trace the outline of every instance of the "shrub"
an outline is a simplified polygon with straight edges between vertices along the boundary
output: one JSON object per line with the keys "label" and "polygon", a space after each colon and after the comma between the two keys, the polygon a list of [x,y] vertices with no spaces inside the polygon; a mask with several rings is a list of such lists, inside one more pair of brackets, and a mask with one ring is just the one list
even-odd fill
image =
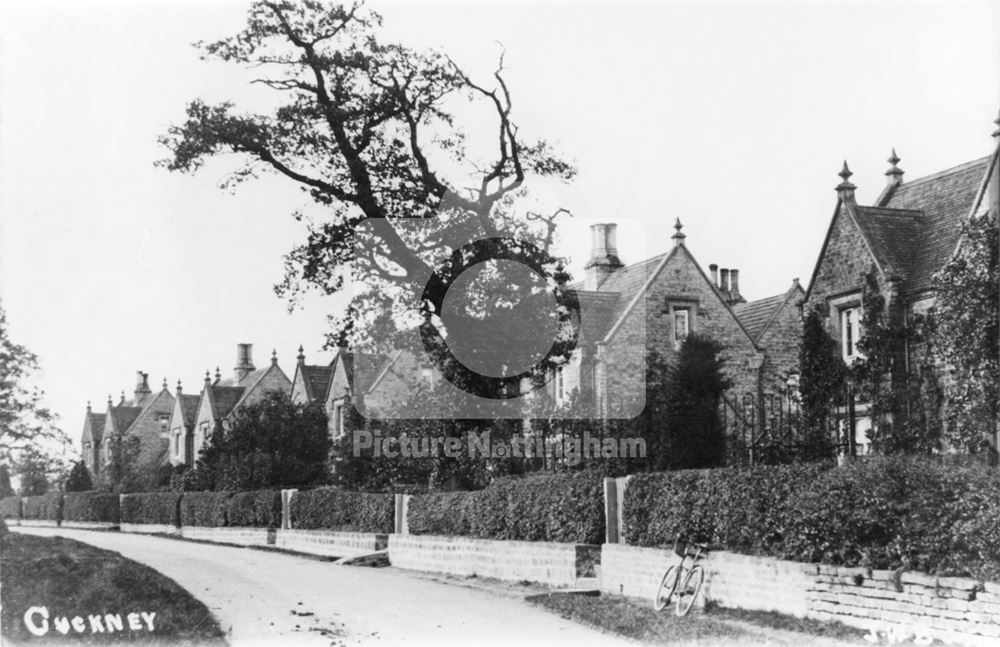
{"label": "shrub", "polygon": [[304,529],[324,529],[346,531],[388,533],[394,531],[394,499],[392,494],[376,494],[352,492],[329,487],[307,491],[297,492],[291,499],[292,527]]}
{"label": "shrub", "polygon": [[227,511],[229,500],[233,493],[224,491],[216,492],[208,491],[206,492],[190,492],[184,493],[180,500],[180,525],[185,526],[222,527],[227,525]]}
{"label": "shrub", "polygon": [[182,494],[171,492],[157,492],[155,493],[137,493],[123,495],[121,501],[121,523],[180,525],[180,516],[179,505]]}
{"label": "shrub", "polygon": [[61,517],[63,494],[60,492],[53,492],[41,495],[22,497],[22,514],[24,519],[60,521]]}
{"label": "shrub", "polygon": [[85,492],[69,492],[64,495],[63,521],[95,522],[105,522],[118,523],[120,518],[119,495],[96,491],[89,491]]}
{"label": "shrub", "polygon": [[409,531],[415,534],[463,535],[489,539],[599,544],[603,542],[605,531],[602,477],[592,472],[535,475],[497,480],[486,489],[472,492],[422,495],[411,499],[408,514]]}
{"label": "shrub", "polygon": [[21,497],[15,496],[11,496],[0,499],[0,518],[7,519],[19,519],[21,516]]}
{"label": "shrub", "polygon": [[780,550],[790,518],[794,513],[790,506],[792,495],[806,486],[827,468],[825,464],[812,463],[803,465],[772,466],[743,470],[730,469],[700,470],[640,474],[633,478],[625,491],[625,535],[627,543],[645,546],[671,546],[678,533],[736,551],[770,553]]}
{"label": "shrub", "polygon": [[246,526],[275,528],[280,526],[282,513],[281,498],[281,490],[258,490],[254,491],[236,492],[228,499],[226,511],[227,521],[230,526]]}

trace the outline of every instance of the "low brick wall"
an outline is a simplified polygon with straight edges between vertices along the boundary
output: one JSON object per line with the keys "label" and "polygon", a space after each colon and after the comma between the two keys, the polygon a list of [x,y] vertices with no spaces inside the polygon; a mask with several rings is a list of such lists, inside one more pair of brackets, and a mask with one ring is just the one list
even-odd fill
{"label": "low brick wall", "polygon": [[59,522],[52,520],[23,519],[22,519],[19,525],[27,527],[57,527],[59,524]]}
{"label": "low brick wall", "polygon": [[119,529],[123,532],[150,534],[159,534],[180,535],[180,529],[175,526],[167,524],[141,524],[121,523]]}
{"label": "low brick wall", "polygon": [[276,533],[274,545],[278,548],[316,555],[336,557],[355,556],[387,549],[388,542],[386,534],[330,531],[322,530],[279,529]]}
{"label": "low brick wall", "polygon": [[119,524],[114,522],[84,521],[61,521],[61,527],[66,528],[100,530],[115,530],[119,529]]}
{"label": "low brick wall", "polygon": [[216,527],[182,526],[179,532],[182,538],[243,546],[262,546],[274,544],[274,531],[266,528],[250,527]]}
{"label": "low brick wall", "polygon": [[[1000,645],[1000,584],[979,582],[964,578],[938,577],[915,572],[883,571],[809,564],[716,551],[709,554],[704,561],[706,576],[701,603],[712,602],[726,607],[777,612],[824,621],[834,621],[863,630],[890,631],[934,638],[949,644],[972,645]],[[678,559],[671,550],[607,544],[602,546],[601,569],[601,591],[652,601],[665,570]]]}
{"label": "low brick wall", "polygon": [[592,576],[594,567],[600,557],[600,546],[544,542],[500,541],[462,537],[423,535],[390,535],[389,540],[389,560],[392,565],[400,568],[465,576],[474,575],[510,581],[530,581],[556,586],[574,586],[579,577]]}

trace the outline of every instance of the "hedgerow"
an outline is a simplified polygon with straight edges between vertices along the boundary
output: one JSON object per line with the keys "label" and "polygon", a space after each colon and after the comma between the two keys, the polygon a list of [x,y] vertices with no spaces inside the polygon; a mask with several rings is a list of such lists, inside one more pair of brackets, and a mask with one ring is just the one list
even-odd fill
{"label": "hedgerow", "polygon": [[62,519],[66,521],[91,522],[103,522],[118,523],[120,518],[119,495],[96,491],[86,491],[84,492],[69,492],[64,495]]}
{"label": "hedgerow", "polygon": [[33,496],[22,497],[22,518],[32,520],[44,520],[57,521],[61,520],[63,494],[60,492],[51,492],[46,494]]}
{"label": "hedgerow", "polygon": [[605,531],[602,480],[600,476],[590,472],[536,475],[498,480],[483,490],[458,493],[419,495],[410,500],[408,515],[408,530],[414,534],[460,535],[500,540],[543,541],[598,544],[603,542]]}
{"label": "hedgerow", "polygon": [[11,496],[0,499],[0,518],[7,519],[19,519],[21,516],[21,497],[17,496]]}
{"label": "hedgerow", "polygon": [[246,526],[275,528],[280,526],[282,513],[281,504],[281,490],[257,490],[253,491],[236,492],[227,500],[226,515],[228,526]]}
{"label": "hedgerow", "polygon": [[392,494],[377,494],[352,492],[329,487],[297,492],[291,499],[291,515],[293,527],[303,529],[323,529],[360,532],[391,533],[394,529],[394,498]]}
{"label": "hedgerow", "polygon": [[233,493],[226,491],[205,491],[201,492],[188,492],[183,494],[180,500],[180,526],[223,527],[227,525],[227,512],[229,500]]}
{"label": "hedgerow", "polygon": [[153,493],[137,493],[123,495],[121,499],[121,523],[127,523],[140,524],[144,523],[149,524],[180,525],[180,516],[179,505],[182,494],[173,492],[157,492]]}

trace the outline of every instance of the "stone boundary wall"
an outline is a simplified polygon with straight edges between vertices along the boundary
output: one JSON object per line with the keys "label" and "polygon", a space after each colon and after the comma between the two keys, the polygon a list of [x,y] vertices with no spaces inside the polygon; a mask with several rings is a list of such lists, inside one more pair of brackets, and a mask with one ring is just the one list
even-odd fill
{"label": "stone boundary wall", "polygon": [[547,542],[501,541],[452,536],[418,535],[390,535],[388,545],[390,564],[405,569],[465,576],[489,577],[509,581],[529,581],[555,586],[574,586],[578,578],[590,576],[600,556],[600,546]]}
{"label": "stone boundary wall", "polygon": [[144,534],[156,534],[181,535],[180,528],[169,524],[143,524],[121,523],[119,528],[123,532],[137,533]]}
{"label": "stone boundary wall", "polygon": [[67,521],[63,520],[60,525],[64,528],[99,530],[119,530],[119,524],[114,522],[84,521]]}
{"label": "stone boundary wall", "polygon": [[387,535],[375,533],[346,532],[319,530],[279,529],[276,533],[274,546],[278,548],[309,554],[334,557],[344,557],[370,553],[386,549],[388,544]]}
{"label": "stone boundary wall", "polygon": [[[793,616],[840,623],[866,631],[886,631],[933,638],[948,644],[973,645],[1000,645],[1000,584],[953,577],[938,577],[910,571],[885,571],[809,564],[716,551],[710,553],[703,562],[707,575],[700,605],[709,602],[722,606],[753,610],[774,611]],[[601,588],[603,592],[628,596],[652,602],[664,572],[678,559],[672,550],[606,544],[602,546],[601,571]]]}
{"label": "stone boundary wall", "polygon": [[244,546],[265,546],[274,544],[274,531],[267,528],[255,527],[217,527],[181,526],[180,533],[181,538]]}
{"label": "stone boundary wall", "polygon": [[19,525],[27,527],[59,527],[59,522],[55,520],[20,519]]}

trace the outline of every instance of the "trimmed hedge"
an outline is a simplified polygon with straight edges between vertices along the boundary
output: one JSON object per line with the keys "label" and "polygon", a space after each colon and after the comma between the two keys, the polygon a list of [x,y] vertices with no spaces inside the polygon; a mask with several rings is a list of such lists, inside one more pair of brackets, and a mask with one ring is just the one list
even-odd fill
{"label": "trimmed hedge", "polygon": [[680,531],[731,551],[774,556],[793,560],[885,569],[902,567],[936,574],[967,575],[995,580],[1000,574],[1000,473],[983,465],[957,466],[913,457],[871,457],[834,469],[808,465],[641,474],[634,478],[625,493],[625,536],[628,544],[667,547]]}
{"label": "trimmed hedge", "polygon": [[227,512],[229,500],[234,493],[229,491],[204,491],[200,492],[185,492],[180,501],[180,526],[223,527],[227,525]]}
{"label": "trimmed hedge", "polygon": [[255,491],[234,492],[227,502],[226,515],[227,521],[230,526],[242,526],[275,528],[280,527],[282,514],[280,490],[259,490]]}
{"label": "trimmed hedge", "polygon": [[21,516],[21,497],[17,496],[11,496],[0,499],[0,518],[7,519],[19,519]]}
{"label": "trimmed hedge", "polygon": [[291,501],[291,516],[293,528],[302,529],[322,529],[360,532],[391,533],[394,529],[394,498],[392,494],[376,494],[352,492],[330,487],[306,491],[301,491],[294,494]]}
{"label": "trimmed hedge", "polygon": [[63,495],[61,492],[52,492],[42,495],[22,497],[22,518],[32,520],[41,520],[60,521],[62,509]]}
{"label": "trimmed hedge", "polygon": [[625,492],[624,513],[626,543],[643,546],[669,547],[679,533],[735,551],[770,554],[780,549],[785,539],[788,524],[794,513],[791,501],[795,493],[804,489],[830,466],[824,464],[813,464],[761,467],[747,470],[725,469],[687,470],[636,475],[630,482]]}
{"label": "trimmed hedge", "polygon": [[66,521],[89,522],[101,522],[120,523],[119,495],[95,491],[65,493],[62,519]]}
{"label": "trimmed hedge", "polygon": [[603,543],[605,532],[602,477],[592,472],[535,475],[497,480],[486,489],[472,492],[435,494],[415,496],[410,501],[407,520],[410,533],[417,534],[459,535],[498,540],[543,541],[571,543],[598,544]]}
{"label": "trimmed hedge", "polygon": [[161,524],[178,526],[180,522],[180,506],[181,494],[173,492],[157,492],[153,493],[136,493],[123,495],[121,501],[121,522],[133,524]]}

